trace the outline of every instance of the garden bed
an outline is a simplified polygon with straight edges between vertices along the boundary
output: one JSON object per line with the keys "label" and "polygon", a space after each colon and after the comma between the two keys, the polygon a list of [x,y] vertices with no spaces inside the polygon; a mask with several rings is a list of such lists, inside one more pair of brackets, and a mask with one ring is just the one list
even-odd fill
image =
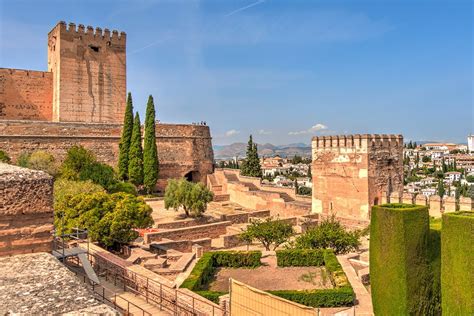
{"label": "garden bed", "polygon": [[[354,292],[335,255],[332,250],[282,250],[277,252],[278,267],[261,266],[261,252],[257,251],[244,252],[232,251],[206,252],[196,265],[188,278],[183,283],[181,287],[187,288],[217,303],[220,296],[228,293],[228,278],[231,277],[261,289],[266,290],[275,295],[312,307],[336,307],[353,305],[354,297]],[[327,277],[326,281],[322,280]]]}

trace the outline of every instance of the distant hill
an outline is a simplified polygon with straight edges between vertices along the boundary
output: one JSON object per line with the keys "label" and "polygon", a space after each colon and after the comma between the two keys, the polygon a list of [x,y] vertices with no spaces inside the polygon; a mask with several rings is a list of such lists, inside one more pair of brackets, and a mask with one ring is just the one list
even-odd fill
{"label": "distant hill", "polygon": [[[272,144],[267,143],[265,144],[258,144],[258,150],[259,156],[273,156],[278,155],[282,157],[291,157],[295,155],[306,157],[311,156],[311,149],[310,145],[302,143],[297,143],[277,146]],[[213,146],[214,151],[214,155],[216,159],[225,159],[232,158],[236,156],[241,158],[245,157],[246,153],[247,143],[234,143],[229,145],[219,145]]]}

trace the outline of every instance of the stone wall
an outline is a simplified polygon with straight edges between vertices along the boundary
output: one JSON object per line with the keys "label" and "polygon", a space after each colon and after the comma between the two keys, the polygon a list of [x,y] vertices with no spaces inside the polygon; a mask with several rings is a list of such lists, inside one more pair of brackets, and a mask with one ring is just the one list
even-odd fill
{"label": "stone wall", "polygon": [[369,135],[349,135],[314,137],[312,141],[312,160],[313,190],[312,211],[319,213],[336,213],[340,216],[361,219],[369,219],[371,206],[381,203],[383,192],[392,191],[402,192],[403,188],[403,137],[399,135]]}
{"label": "stone wall", "polygon": [[173,241],[175,240],[163,241],[157,242],[150,244],[150,250],[160,255],[166,254],[170,249],[182,252],[192,252],[192,246],[197,245],[201,246],[205,252],[210,251],[211,249],[211,238],[200,238],[202,239],[190,240],[185,240]]}
{"label": "stone wall", "polygon": [[[121,124],[103,124],[26,121],[0,120],[0,149],[5,150],[14,162],[22,152],[30,152],[38,150],[44,150],[50,152],[59,160],[63,159],[68,149],[74,145],[81,145],[93,151],[99,160],[113,166],[117,166],[121,128]],[[158,154],[160,162],[160,173],[158,183],[158,188],[163,190],[169,178],[179,178],[191,174],[191,180],[205,182],[206,175],[213,171],[213,155],[210,131],[209,126],[197,125],[173,124],[156,124],[156,131]]]}
{"label": "stone wall", "polygon": [[26,253],[41,252],[48,252],[52,250],[53,210],[53,178],[43,172],[27,169],[0,163],[0,256]]}
{"label": "stone wall", "polygon": [[174,241],[188,240],[192,240],[204,238],[215,238],[227,233],[226,227],[233,224],[229,221],[220,222],[197,226],[174,229],[156,232],[150,232],[144,234],[144,243],[148,244],[161,241],[163,239],[170,239]]}
{"label": "stone wall", "polygon": [[53,97],[52,81],[53,75],[49,72],[36,71],[13,69],[0,68],[0,119],[6,119],[45,120],[52,120],[52,95]]}
{"label": "stone wall", "polygon": [[123,123],[126,95],[126,36],[124,32],[119,33],[115,30],[111,32],[107,29],[86,27],[79,25],[77,29],[75,24],[70,22],[68,27],[65,22],[60,22],[48,33],[48,71],[53,72],[53,84],[54,90],[53,103],[53,121],[70,122],[84,122]]}

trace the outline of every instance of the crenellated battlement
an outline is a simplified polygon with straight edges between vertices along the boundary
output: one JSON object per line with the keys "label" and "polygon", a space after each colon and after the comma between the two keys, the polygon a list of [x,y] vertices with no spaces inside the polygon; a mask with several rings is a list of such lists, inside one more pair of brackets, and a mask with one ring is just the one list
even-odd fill
{"label": "crenellated battlement", "polygon": [[323,149],[353,148],[384,147],[396,147],[403,146],[403,135],[387,134],[354,134],[352,135],[343,135],[321,136],[316,136],[312,138],[313,148],[318,150]]}
{"label": "crenellated battlement", "polygon": [[67,35],[72,36],[81,40],[92,40],[99,41],[110,42],[117,45],[125,45],[126,41],[126,33],[115,30],[110,31],[108,28],[103,29],[99,27],[85,26],[83,24],[79,24],[76,28],[76,24],[71,22],[67,25],[65,21],[61,21],[48,33],[49,37],[53,32],[58,32],[62,35]]}

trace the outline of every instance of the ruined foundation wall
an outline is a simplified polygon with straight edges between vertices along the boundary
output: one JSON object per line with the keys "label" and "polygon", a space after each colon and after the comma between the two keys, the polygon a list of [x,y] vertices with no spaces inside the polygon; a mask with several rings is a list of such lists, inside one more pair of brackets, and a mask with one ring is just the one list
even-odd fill
{"label": "ruined foundation wall", "polygon": [[52,248],[53,212],[53,181],[52,177],[43,172],[18,167],[0,163],[0,256],[37,252],[49,252]]}
{"label": "ruined foundation wall", "polygon": [[52,98],[53,94],[52,83],[53,76],[51,72],[47,72],[15,69],[0,68],[0,119],[44,120],[45,121],[51,120],[52,116]]}
{"label": "ruined foundation wall", "polygon": [[[93,151],[99,160],[114,167],[117,165],[121,130],[122,126],[118,124],[102,124],[17,121],[0,120],[0,149],[5,150],[15,163],[21,152],[30,152],[38,150],[44,150],[50,152],[59,160],[63,160],[67,151],[72,145],[81,145]],[[157,124],[156,131],[158,154],[160,165],[160,173],[158,183],[158,188],[163,190],[166,185],[167,179],[184,177],[187,173],[192,173],[194,181],[205,181],[207,174],[212,173],[213,167],[213,153],[209,126],[191,125]]]}
{"label": "ruined foundation wall", "polygon": [[318,213],[335,213],[339,216],[366,219],[370,218],[370,208],[375,204],[380,204],[384,192],[391,186],[391,190],[401,192],[403,188],[403,170],[402,161],[403,139],[401,135],[343,135],[339,136],[332,136],[314,137],[312,141],[312,164],[313,188],[312,211]]}

